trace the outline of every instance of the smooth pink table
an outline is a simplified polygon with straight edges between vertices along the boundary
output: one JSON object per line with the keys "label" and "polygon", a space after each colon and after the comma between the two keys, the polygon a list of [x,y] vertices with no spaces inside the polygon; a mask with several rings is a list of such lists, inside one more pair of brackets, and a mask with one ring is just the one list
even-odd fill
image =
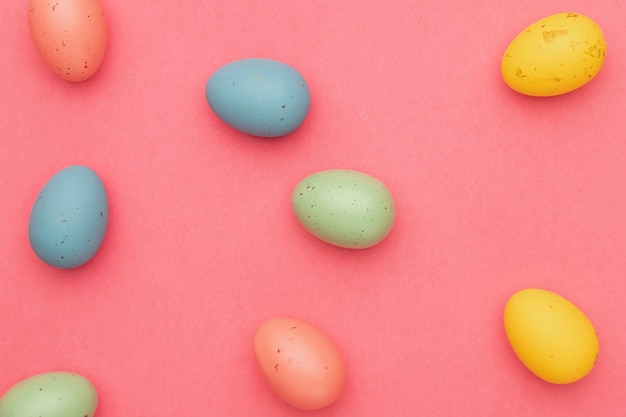
{"label": "smooth pink table", "polygon": [[[257,371],[252,351],[253,331],[266,318],[286,314],[309,322],[324,331],[343,352],[349,377],[342,399],[316,416],[402,417],[433,416],[617,417],[626,413],[626,32],[624,1],[370,1],[258,1],[152,2],[104,0],[110,37],[105,62],[93,79],[78,85],[58,80],[43,64],[31,42],[27,24],[27,1],[10,1],[2,6],[0,125],[0,392],[32,374],[53,370],[71,370],[91,378],[101,397],[96,417],[187,415],[245,417],[313,415],[290,408],[271,393]],[[501,53],[517,33],[535,20],[563,10],[585,13],[600,24],[609,43],[606,64],[596,79],[575,93],[547,99],[529,98],[510,91],[499,75]],[[549,385],[532,375],[515,357],[503,333],[502,310],[510,294],[526,286],[553,290],[577,304],[595,324],[601,344],[597,365],[588,377],[570,386]],[[313,105],[303,125],[291,136],[270,140],[246,136],[224,125],[210,110],[204,98],[204,85],[213,71],[225,63],[248,56],[277,59],[296,67],[309,82]],[[397,221],[390,235],[378,246],[361,252],[337,248],[317,240],[298,224],[290,208],[290,193],[297,182],[317,169],[353,168],[376,176],[390,187],[397,203]],[[36,259],[26,237],[29,213],[38,191],[55,171],[80,162],[99,172],[110,198],[110,224],[101,250],[89,264],[74,270],[55,270]]]}

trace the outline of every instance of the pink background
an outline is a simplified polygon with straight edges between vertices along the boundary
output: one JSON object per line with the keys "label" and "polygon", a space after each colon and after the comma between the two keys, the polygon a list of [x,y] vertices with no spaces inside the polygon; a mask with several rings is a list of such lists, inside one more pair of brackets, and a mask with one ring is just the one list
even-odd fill
{"label": "pink background", "polygon": [[[325,332],[343,352],[349,375],[343,397],[318,416],[619,416],[626,410],[626,282],[626,33],[624,0],[554,1],[479,0],[475,1],[220,1],[190,2],[103,0],[110,37],[105,62],[93,79],[77,85],[61,81],[44,66],[29,38],[26,1],[7,1],[1,6],[0,211],[0,392],[33,373],[68,369],[92,379],[100,394],[98,417],[192,415],[225,416],[295,416],[307,414],[282,403],[268,389],[256,368],[251,346],[255,328],[266,318],[286,314],[309,322]],[[546,99],[529,98],[513,92],[501,81],[498,64],[506,46],[527,24],[560,11],[576,11],[592,17],[603,29],[609,46],[605,66],[593,82],[572,94]],[[549,385],[528,372],[512,353],[503,331],[502,310],[510,294],[524,287],[540,287],[557,292],[577,304],[595,324],[602,346],[596,367],[584,380],[568,386]],[[313,107],[301,128],[287,137],[271,140],[246,136],[224,125],[205,104],[204,87],[213,70],[245,56],[278,59],[299,69],[310,85]],[[342,250],[317,240],[298,224],[290,208],[291,189],[314,170],[347,168],[364,171],[387,183],[397,202],[397,221],[390,235],[379,246],[363,251]],[[29,212],[39,189],[57,170],[79,162],[99,172],[110,198],[110,223],[102,248],[89,264],[74,270],[55,270],[36,259],[26,238]]]}

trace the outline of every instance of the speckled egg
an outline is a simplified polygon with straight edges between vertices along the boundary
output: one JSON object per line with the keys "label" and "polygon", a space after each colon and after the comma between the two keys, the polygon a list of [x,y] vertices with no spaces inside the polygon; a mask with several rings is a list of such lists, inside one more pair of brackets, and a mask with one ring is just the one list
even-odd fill
{"label": "speckled egg", "polygon": [[86,80],[92,77],[100,67],[103,61],[107,44],[107,27],[101,2],[96,0],[29,0],[28,18],[29,28],[34,45],[48,67],[60,77],[68,81],[77,82]]}
{"label": "speckled egg", "polygon": [[34,252],[41,260],[50,265],[61,268],[73,268],[83,265],[95,255],[103,241],[108,222],[108,198],[102,181],[92,169],[81,165],[74,165],[63,169],[50,178],[38,195],[31,211],[28,228],[29,241]]}
{"label": "speckled egg", "polygon": [[536,288],[528,288],[519,291],[512,295],[505,306],[504,315],[504,324],[507,337],[516,355],[529,370],[543,380],[556,384],[567,384],[575,382],[586,376],[595,365],[599,351],[599,341],[594,327],[585,314],[572,302],[553,292]]}
{"label": "speckled egg", "polygon": [[93,417],[97,406],[98,399],[96,390],[92,383],[84,377],[75,373],[67,372],[47,372],[24,379],[6,391],[0,399],[0,417]]}
{"label": "speckled egg", "polygon": [[396,216],[394,200],[388,188],[379,180],[370,175],[358,171],[345,169],[333,169],[317,172],[305,178],[297,184],[292,194],[292,208],[300,224],[313,235],[326,242],[341,247],[359,249],[371,247],[382,241],[390,232]]}
{"label": "speckled egg", "polygon": [[303,321],[287,317],[277,317],[264,321],[256,331],[254,339],[254,352],[258,367],[271,390],[280,398],[296,408],[304,410],[317,410],[328,406],[335,402],[342,394],[346,378],[346,369],[341,353],[329,338],[317,328]]}
{"label": "speckled egg", "polygon": [[215,71],[206,84],[206,99],[211,109],[222,121],[241,132],[260,137],[277,137],[289,134],[301,125],[309,111],[310,103],[310,95],[308,86],[302,75],[294,68],[284,63],[275,60],[260,58],[250,58],[235,61],[225,65]]}
{"label": "speckled egg", "polygon": [[507,48],[501,62],[501,73],[506,84],[519,93],[532,96],[553,96],[567,93],[582,87],[596,77],[604,64],[607,45],[601,29],[598,24],[588,17],[579,13],[568,13],[559,13],[543,18],[527,27],[514,38]]}

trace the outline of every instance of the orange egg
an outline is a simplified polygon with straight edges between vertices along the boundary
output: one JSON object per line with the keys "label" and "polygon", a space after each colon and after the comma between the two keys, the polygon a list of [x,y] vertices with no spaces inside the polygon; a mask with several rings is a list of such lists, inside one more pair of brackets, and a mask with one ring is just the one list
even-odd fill
{"label": "orange egg", "polygon": [[93,76],[100,66],[104,58],[107,42],[107,29],[102,6],[99,0],[29,0],[28,20],[31,36],[36,48],[47,65],[52,71],[65,80],[76,82],[85,80]]}
{"label": "orange egg", "polygon": [[283,400],[296,408],[304,410],[314,410],[323,408],[335,402],[340,396],[344,388],[346,375],[344,362],[337,348],[322,332],[307,323],[291,318],[274,318],[266,321],[258,328],[254,340],[254,351],[258,367],[272,391]]}

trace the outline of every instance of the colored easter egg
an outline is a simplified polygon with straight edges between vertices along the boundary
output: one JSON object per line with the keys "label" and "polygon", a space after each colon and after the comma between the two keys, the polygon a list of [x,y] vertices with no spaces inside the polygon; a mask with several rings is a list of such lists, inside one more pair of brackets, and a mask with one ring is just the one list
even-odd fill
{"label": "colored easter egg", "polygon": [[517,292],[510,297],[504,309],[504,324],[507,337],[513,350],[522,363],[533,373],[543,380],[556,384],[567,384],[580,380],[592,370],[599,352],[599,340],[593,325],[584,313],[574,304],[560,295],[543,289],[529,288]]}
{"label": "colored easter egg", "polygon": [[302,75],[294,68],[284,63],[274,60],[259,58],[250,58],[235,61],[225,65],[214,72],[206,84],[206,99],[211,109],[223,122],[242,132],[259,137],[275,137],[287,135],[300,126],[308,113],[310,105],[310,95],[308,86]]}
{"label": "colored easter egg", "polygon": [[69,372],[47,372],[24,379],[13,386],[0,397],[0,417],[93,417],[97,406],[98,399],[96,390],[92,383],[83,376]]}
{"label": "colored easter egg", "polygon": [[304,410],[317,410],[328,406],[336,401],[342,393],[345,384],[346,374],[344,362],[339,351],[329,338],[318,329],[300,320],[284,317],[278,317],[267,320],[257,329],[254,339],[254,354],[260,371],[272,391],[280,398],[296,408]]}
{"label": "colored easter egg", "polygon": [[93,170],[85,166],[74,165],[63,169],[52,176],[39,193],[31,211],[28,228],[29,241],[34,252],[41,260],[50,265],[61,268],[73,268],[83,265],[95,255],[103,241],[108,222],[108,198],[102,181]]}
{"label": "colored easter egg", "polygon": [[83,81],[93,76],[100,67],[104,58],[107,44],[107,27],[102,6],[100,0],[29,0],[28,20],[31,37],[37,50],[48,67],[58,76],[68,81],[76,82]]}
{"label": "colored easter egg", "polygon": [[576,90],[594,79],[604,64],[607,45],[601,29],[591,18],[578,13],[558,13],[542,19],[532,24],[518,34],[508,46],[501,61],[501,74],[506,84],[516,91],[529,96],[555,96]]}
{"label": "colored easter egg", "polygon": [[297,184],[292,193],[292,208],[300,224],[313,235],[328,243],[345,248],[362,249],[376,245],[388,235],[394,223],[396,214],[394,201],[390,191],[381,181],[370,175],[358,171],[345,169],[331,169],[317,172],[306,177]]}

